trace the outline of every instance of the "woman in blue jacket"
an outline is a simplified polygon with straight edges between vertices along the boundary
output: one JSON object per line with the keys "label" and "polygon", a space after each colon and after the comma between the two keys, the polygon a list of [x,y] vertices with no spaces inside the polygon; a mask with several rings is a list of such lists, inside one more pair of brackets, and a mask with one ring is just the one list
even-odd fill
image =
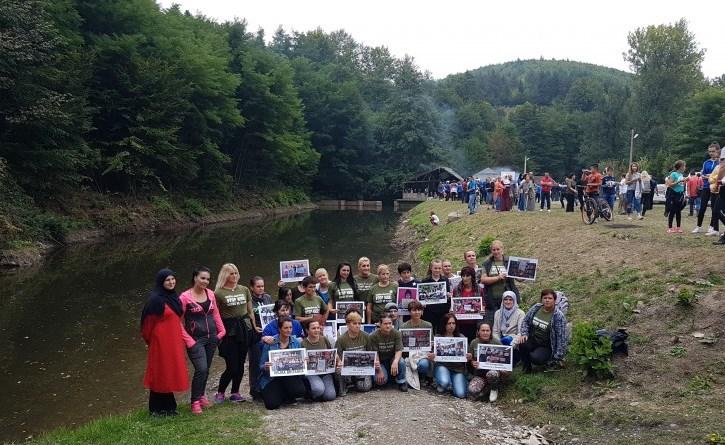
{"label": "woman in blue jacket", "polygon": [[259,365],[260,371],[260,378],[259,385],[264,403],[266,408],[270,410],[277,409],[284,403],[293,403],[296,399],[304,397],[306,390],[303,378],[304,376],[299,375],[276,377],[270,377],[271,362],[269,360],[269,352],[273,350],[293,349],[302,348],[301,344],[298,339],[292,336],[292,320],[288,317],[284,316],[277,319],[279,334],[274,336],[274,341],[270,344],[264,344]]}
{"label": "woman in blue jacket", "polygon": [[541,302],[530,308],[525,317],[521,330],[521,335],[519,345],[524,372],[531,372],[532,365],[560,365],[566,353],[568,339],[566,333],[566,319],[563,313],[556,308],[556,293],[550,289],[543,289],[541,293]]}

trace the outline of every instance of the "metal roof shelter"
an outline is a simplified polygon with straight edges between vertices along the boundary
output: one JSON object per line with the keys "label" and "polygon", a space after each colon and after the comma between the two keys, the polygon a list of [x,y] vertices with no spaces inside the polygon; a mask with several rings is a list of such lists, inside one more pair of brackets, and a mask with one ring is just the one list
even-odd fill
{"label": "metal roof shelter", "polygon": [[403,183],[403,197],[402,201],[424,201],[430,196],[434,196],[436,192],[439,183],[449,181],[454,182],[461,181],[465,178],[449,167],[441,166],[419,174],[407,180]]}
{"label": "metal roof shelter", "polygon": [[518,178],[520,172],[515,168],[504,166],[502,167],[488,167],[474,174],[473,176],[479,178],[479,179],[491,177],[492,178],[500,176],[502,172],[514,172],[514,178]]}

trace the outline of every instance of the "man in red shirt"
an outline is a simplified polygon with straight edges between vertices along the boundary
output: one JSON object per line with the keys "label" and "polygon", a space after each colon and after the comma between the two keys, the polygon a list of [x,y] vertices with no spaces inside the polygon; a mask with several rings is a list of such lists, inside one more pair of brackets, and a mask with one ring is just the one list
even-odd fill
{"label": "man in red shirt", "polygon": [[[690,209],[689,216],[693,216],[696,201],[698,198],[703,186],[703,181],[701,175],[700,177],[698,172],[697,176],[694,171],[691,171],[686,183],[688,200],[690,205]],[[698,208],[699,211],[699,205]]]}
{"label": "man in red shirt", "polygon": [[551,200],[551,190],[555,183],[551,177],[550,177],[548,172],[545,172],[544,177],[540,180],[541,190],[541,204],[540,211],[544,211],[544,207],[546,204],[547,211],[550,212]]}
{"label": "man in red shirt", "polygon": [[597,197],[599,195],[599,191],[602,184],[603,177],[598,169],[598,164],[593,164],[590,171],[587,174],[586,172],[582,175],[583,181],[586,185],[586,192],[589,196],[593,197]]}

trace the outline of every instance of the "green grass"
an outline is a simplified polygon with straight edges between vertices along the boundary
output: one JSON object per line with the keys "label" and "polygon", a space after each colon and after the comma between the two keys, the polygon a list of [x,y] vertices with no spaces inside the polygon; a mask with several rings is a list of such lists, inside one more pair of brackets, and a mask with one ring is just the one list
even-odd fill
{"label": "green grass", "polygon": [[34,445],[79,445],[84,444],[107,445],[197,445],[201,444],[218,445],[248,445],[266,443],[261,430],[262,422],[258,408],[251,404],[234,405],[226,404],[209,409],[199,416],[190,415],[188,406],[181,407],[179,416],[162,418],[151,417],[145,410],[122,416],[114,416],[97,420],[74,430],[61,429],[27,442]]}

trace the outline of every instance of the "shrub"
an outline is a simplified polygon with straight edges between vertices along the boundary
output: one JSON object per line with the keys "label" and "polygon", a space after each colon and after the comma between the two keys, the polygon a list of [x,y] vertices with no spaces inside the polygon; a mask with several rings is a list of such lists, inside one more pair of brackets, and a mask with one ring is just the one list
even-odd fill
{"label": "shrub", "polygon": [[683,305],[681,306],[689,307],[695,304],[697,300],[697,295],[693,289],[687,288],[681,288],[677,294],[677,300],[678,304]]}
{"label": "shrub", "polygon": [[46,213],[40,213],[34,217],[31,224],[35,227],[42,233],[44,237],[60,243],[64,242],[68,231],[68,229],[62,218]]}
{"label": "shrub", "polygon": [[478,247],[477,254],[480,257],[485,257],[491,255],[491,244],[496,239],[492,236],[485,236],[480,242]]}
{"label": "shrub", "polygon": [[683,346],[679,345],[672,347],[670,351],[670,355],[676,358],[681,358],[686,356],[687,354],[687,350]]}
{"label": "shrub", "polygon": [[197,199],[193,198],[186,198],[182,203],[181,207],[185,214],[194,217],[199,217],[207,215],[209,211],[203,204],[202,202]]}
{"label": "shrub", "polygon": [[152,207],[158,212],[167,214],[175,216],[176,212],[173,205],[169,199],[165,197],[161,196],[152,196],[151,201]]}
{"label": "shrub", "polygon": [[438,252],[433,244],[425,244],[419,248],[417,254],[419,263],[424,267],[426,271],[430,263],[433,259],[437,257]]}
{"label": "shrub", "polygon": [[573,359],[574,363],[583,369],[584,375],[597,379],[608,378],[612,378],[614,374],[614,370],[611,360],[612,347],[611,342],[608,338],[599,337],[591,323],[587,322],[582,322],[575,325],[573,331],[572,340],[569,351],[569,355]]}

